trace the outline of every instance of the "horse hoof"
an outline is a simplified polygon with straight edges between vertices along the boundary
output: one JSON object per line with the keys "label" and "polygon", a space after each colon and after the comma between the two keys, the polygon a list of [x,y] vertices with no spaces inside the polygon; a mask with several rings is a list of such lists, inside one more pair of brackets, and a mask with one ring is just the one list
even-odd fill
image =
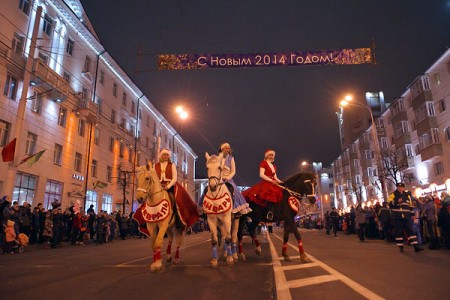
{"label": "horse hoof", "polygon": [[160,273],[162,270],[162,266],[153,266],[153,264],[150,268],[150,271],[153,273]]}
{"label": "horse hoof", "polygon": [[283,257],[285,261],[289,262],[292,261],[290,257],[288,257],[290,256],[286,254],[282,254]]}
{"label": "horse hoof", "polygon": [[239,259],[237,253],[234,253],[232,256],[233,259],[235,263],[237,263]]}
{"label": "horse hoof", "polygon": [[172,257],[170,256],[169,256],[166,258],[166,262],[169,263],[173,262],[172,261]]}
{"label": "horse hoof", "polygon": [[227,265],[234,265],[234,261],[233,257],[229,256],[227,258]]}
{"label": "horse hoof", "polygon": [[244,253],[241,253],[238,255],[239,259],[240,260],[244,262],[246,261],[246,257]]}
{"label": "horse hoof", "polygon": [[161,272],[163,267],[162,264],[163,263],[159,260],[151,264],[150,268],[151,272],[156,273]]}
{"label": "horse hoof", "polygon": [[173,265],[177,265],[179,263],[179,259],[174,259],[173,264]]}
{"label": "horse hoof", "polygon": [[257,255],[261,255],[262,251],[261,246],[259,246],[255,248],[255,252]]}
{"label": "horse hoof", "polygon": [[305,255],[307,254],[302,254],[304,255],[300,255],[300,259],[302,263],[309,263],[313,262]]}
{"label": "horse hoof", "polygon": [[210,262],[211,267],[217,267],[218,263],[218,260],[216,259],[211,259]]}

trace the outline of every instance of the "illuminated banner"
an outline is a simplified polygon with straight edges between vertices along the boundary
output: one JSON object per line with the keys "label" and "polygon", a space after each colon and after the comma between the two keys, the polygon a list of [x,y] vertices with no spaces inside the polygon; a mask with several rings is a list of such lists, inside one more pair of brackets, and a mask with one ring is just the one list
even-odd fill
{"label": "illuminated banner", "polygon": [[374,63],[374,61],[371,48],[358,48],[354,49],[326,50],[299,52],[256,54],[170,54],[158,55],[158,70],[165,70],[202,69],[219,68],[237,68],[260,67],[285,66],[331,65],[344,65],[365,64]]}

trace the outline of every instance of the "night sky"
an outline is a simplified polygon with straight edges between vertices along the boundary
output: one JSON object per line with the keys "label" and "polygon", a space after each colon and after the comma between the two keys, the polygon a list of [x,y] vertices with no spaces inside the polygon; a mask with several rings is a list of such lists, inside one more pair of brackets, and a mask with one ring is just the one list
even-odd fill
{"label": "night sky", "polygon": [[[274,0],[219,0],[158,0],[81,0],[102,44],[146,95],[159,111],[166,117],[198,155],[197,175],[206,175],[204,152],[215,153],[222,142],[227,141],[233,147],[237,170],[235,180],[238,185],[254,185],[259,179],[259,164],[267,148],[275,149],[278,178],[283,179],[297,172],[302,160],[321,162],[327,166],[340,155],[339,133],[336,113],[339,101],[345,94],[350,93],[357,97],[363,97],[366,91],[376,92],[383,91],[388,102],[400,96],[411,82],[439,58],[450,45],[450,1],[396,0],[365,1],[361,0],[294,0],[290,1]],[[158,54],[264,53],[370,47],[374,39],[377,65],[315,66],[159,71],[155,60]],[[183,104],[190,113],[190,118],[182,123],[177,120],[174,109],[177,104]]]}

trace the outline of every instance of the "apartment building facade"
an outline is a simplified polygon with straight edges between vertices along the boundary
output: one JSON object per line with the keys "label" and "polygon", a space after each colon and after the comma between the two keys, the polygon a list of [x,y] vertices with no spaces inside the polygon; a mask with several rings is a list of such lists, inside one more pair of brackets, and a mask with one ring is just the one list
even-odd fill
{"label": "apartment building facade", "polygon": [[[334,201],[336,206],[345,209],[359,201],[372,203],[385,201],[385,195],[395,190],[395,182],[404,182],[407,188],[417,197],[428,194],[435,194],[439,196],[442,191],[450,192],[450,50],[447,50],[426,72],[411,83],[400,97],[394,100],[380,116],[374,120],[378,141],[379,149],[373,139],[371,126],[350,144],[332,164],[334,177],[335,195]],[[378,167],[376,158],[377,150],[381,157]]]}
{"label": "apartment building facade", "polygon": [[[173,159],[177,166],[179,182],[191,193],[195,188],[194,181],[196,154],[138,87],[133,82],[103,47],[78,0],[16,0],[3,2],[0,20],[0,84],[3,88],[0,98],[0,151],[11,150],[11,142],[16,141],[13,161],[1,162],[0,181],[0,194],[9,196],[21,204],[26,201],[34,205],[42,202],[47,209],[56,201],[67,207],[77,200],[87,207],[93,204],[96,210],[121,210],[132,211],[135,192],[135,167],[157,159],[158,149],[167,148],[173,150]],[[33,158],[22,163],[28,156]]]}

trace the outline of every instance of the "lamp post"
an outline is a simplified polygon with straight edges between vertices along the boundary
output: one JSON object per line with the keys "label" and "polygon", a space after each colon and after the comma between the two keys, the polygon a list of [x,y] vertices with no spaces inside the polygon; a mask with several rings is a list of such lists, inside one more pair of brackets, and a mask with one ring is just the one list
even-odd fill
{"label": "lamp post", "polygon": [[346,95],[344,100],[340,101],[340,106],[343,107],[348,106],[346,105],[361,107],[366,109],[369,111],[371,119],[371,132],[374,145],[375,158],[377,166],[378,172],[378,178],[380,182],[383,196],[383,201],[387,201],[388,197],[386,189],[384,174],[382,163],[381,155],[381,151],[379,143],[377,130],[373,115],[372,109],[366,104],[359,103],[357,102],[353,102],[353,97],[350,95]]}
{"label": "lamp post", "polygon": [[[188,112],[181,106],[177,106],[175,110],[176,113],[179,119],[180,120],[182,121],[188,118]],[[175,156],[175,137],[180,134],[177,131],[172,137],[172,160],[174,160]]]}
{"label": "lamp post", "polygon": [[157,136],[157,144],[155,156],[154,160],[155,162],[156,163],[158,159],[159,151],[160,153],[161,143],[161,127],[163,122],[167,120],[164,118],[162,118],[159,122]]}

